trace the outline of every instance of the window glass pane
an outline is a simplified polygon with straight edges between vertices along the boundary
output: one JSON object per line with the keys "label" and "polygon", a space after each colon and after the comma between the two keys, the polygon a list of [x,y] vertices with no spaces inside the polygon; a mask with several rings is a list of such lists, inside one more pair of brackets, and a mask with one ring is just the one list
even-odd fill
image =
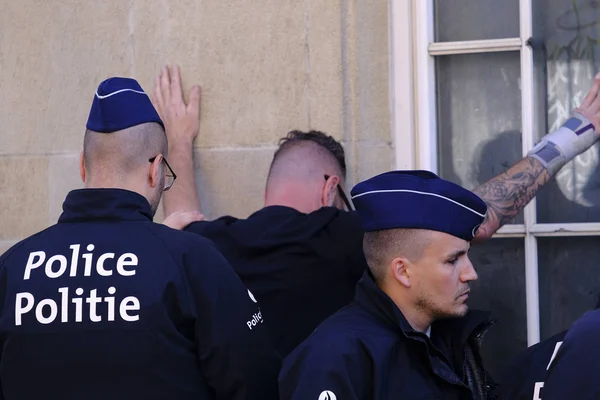
{"label": "window glass pane", "polygon": [[[501,173],[522,158],[521,132],[520,60],[518,51],[497,53],[454,55],[436,57],[438,130],[439,175],[471,190],[495,176]],[[510,223],[522,223],[523,219],[521,214]]]}
{"label": "window glass pane", "polygon": [[538,238],[540,313],[541,334],[542,340],[551,336],[567,328],[585,312],[594,308],[599,300],[600,286],[600,237],[562,237],[558,238]]}
{"label": "window glass pane", "polygon": [[499,379],[502,372],[511,358],[527,347],[527,341],[524,256],[524,239],[493,239],[484,243],[472,246],[469,255],[472,262],[479,276],[478,280],[471,284],[471,296],[468,305],[473,309],[479,309],[492,311],[492,317],[498,321],[487,334],[483,343],[483,356],[486,366],[495,379]]}
{"label": "window glass pane", "polygon": [[[600,3],[596,1],[566,0],[534,0],[534,53],[536,106],[535,115],[537,129],[536,142],[545,134],[560,127],[569,116],[572,109],[579,105],[590,86],[596,72],[600,71],[600,18]],[[596,145],[569,163],[557,174],[556,179],[549,182],[537,197],[538,222],[547,223],[572,222],[600,222],[600,146]]]}
{"label": "window glass pane", "polygon": [[519,37],[519,0],[435,0],[434,6],[436,42],[491,39]]}

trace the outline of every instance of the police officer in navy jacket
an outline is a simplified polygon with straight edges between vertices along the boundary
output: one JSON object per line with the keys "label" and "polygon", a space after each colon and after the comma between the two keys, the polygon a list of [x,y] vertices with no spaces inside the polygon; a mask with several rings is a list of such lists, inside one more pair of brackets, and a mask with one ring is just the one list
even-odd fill
{"label": "police officer in navy jacket", "polygon": [[[509,364],[506,368],[500,383],[499,390],[499,400],[541,400],[547,398],[543,395],[547,372],[561,348],[568,330],[564,330],[543,341],[536,344],[528,348],[516,356]],[[595,308],[600,309],[600,299]],[[584,349],[587,357],[587,350]]]}
{"label": "police officer in navy jacket", "polygon": [[514,358],[507,367],[500,382],[499,391],[499,400],[542,400],[542,396],[545,378],[547,370],[562,344],[567,331],[564,330],[541,342],[529,347]]}
{"label": "police officer in navy jacket", "polygon": [[592,311],[588,311],[569,328],[559,349],[549,365],[540,397],[533,400],[559,400],[566,399],[589,400],[600,398],[600,308]]}
{"label": "police officer in navy jacket", "polygon": [[193,234],[177,231],[152,221],[163,191],[173,184],[175,175],[166,160],[167,142],[163,124],[147,96],[134,79],[112,78],[101,83],[94,97],[85,135],[80,172],[87,188],[70,192],[63,204],[63,212],[57,224],[18,243],[0,258],[0,399],[277,399],[276,379],[280,364],[267,342],[262,314],[254,298],[211,242]]}
{"label": "police officer in navy jacket", "polygon": [[486,204],[474,194],[427,171],[392,171],[374,177],[356,185],[352,191],[352,198],[361,219],[365,234],[363,247],[369,268],[359,282],[353,302],[322,323],[315,332],[286,358],[280,376],[280,395],[282,400],[295,399],[341,400],[394,399],[484,399],[492,397],[492,384],[482,364],[479,349],[483,336],[492,322],[486,312],[468,311],[469,283],[478,277],[468,257],[469,245],[486,213]]}

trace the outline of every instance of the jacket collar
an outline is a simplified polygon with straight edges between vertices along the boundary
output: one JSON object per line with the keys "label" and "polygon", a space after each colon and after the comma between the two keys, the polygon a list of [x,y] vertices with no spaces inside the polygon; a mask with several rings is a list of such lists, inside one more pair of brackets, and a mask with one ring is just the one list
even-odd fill
{"label": "jacket collar", "polygon": [[465,352],[472,338],[480,343],[482,335],[492,323],[489,319],[489,313],[481,311],[471,311],[464,317],[437,321],[432,324],[432,337],[428,338],[425,333],[419,332],[413,329],[395,303],[376,285],[368,268],[357,286],[355,302],[364,308],[377,319],[397,332],[399,336],[409,340],[412,346],[427,352],[428,364],[434,374],[451,384],[471,389],[463,377],[465,366]]}
{"label": "jacket collar", "polygon": [[[405,337],[424,340],[425,334],[414,329],[408,322],[398,307],[388,295],[377,286],[368,268],[357,285],[355,301],[374,315],[380,320],[400,331]],[[432,324],[432,332],[443,337],[446,342],[460,345],[464,345],[472,335],[478,333],[481,328],[489,322],[490,313],[486,311],[472,310],[464,317],[437,321]]]}
{"label": "jacket collar", "polygon": [[147,199],[138,193],[122,189],[79,189],[69,192],[63,204],[63,212],[59,218],[58,223],[65,223],[99,221],[152,221],[153,217],[150,205]]}

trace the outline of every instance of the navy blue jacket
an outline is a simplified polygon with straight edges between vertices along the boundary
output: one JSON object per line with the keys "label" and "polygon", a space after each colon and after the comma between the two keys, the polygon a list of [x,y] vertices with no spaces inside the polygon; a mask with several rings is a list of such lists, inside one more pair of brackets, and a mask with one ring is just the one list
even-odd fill
{"label": "navy blue jacket", "polygon": [[583,400],[600,399],[600,310],[594,310],[586,313],[569,328],[563,342],[549,368],[544,384],[541,400],[572,399]]}
{"label": "navy blue jacket", "polygon": [[277,375],[280,364],[270,346],[259,308],[233,270],[210,242],[196,235],[178,231],[152,222],[151,210],[147,200],[139,194],[119,189],[81,189],[69,193],[63,206],[64,211],[57,224],[15,245],[0,258],[0,399],[277,399]]}
{"label": "navy blue jacket", "polygon": [[324,207],[307,215],[285,206],[268,206],[254,213],[246,219],[239,219],[228,216],[212,221],[203,221],[189,225],[185,230],[201,234],[213,241],[260,303],[275,348],[283,357],[310,335],[319,323],[352,301],[357,283],[366,268],[366,263],[362,250],[363,232],[356,212],[344,212],[334,207]]}
{"label": "navy blue jacket", "polygon": [[396,305],[375,283],[367,270],[357,287],[356,298],[352,303],[323,322],[314,333],[286,358],[279,379],[281,400],[328,399],[332,400],[441,399],[447,400],[488,398],[490,389],[486,374],[482,367],[478,349],[483,335],[490,325],[487,313],[471,311],[466,317],[436,322],[432,325],[431,339],[423,333],[413,330]]}
{"label": "navy blue jacket", "polygon": [[543,388],[548,366],[556,352],[560,347],[567,331],[563,331],[547,339],[528,348],[513,359],[508,366],[501,380],[499,388],[499,400],[537,400],[542,399]]}

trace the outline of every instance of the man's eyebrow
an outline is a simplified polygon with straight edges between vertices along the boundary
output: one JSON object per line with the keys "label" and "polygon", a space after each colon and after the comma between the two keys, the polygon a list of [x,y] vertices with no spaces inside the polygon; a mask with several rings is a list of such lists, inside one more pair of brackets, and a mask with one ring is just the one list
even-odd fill
{"label": "man's eyebrow", "polygon": [[467,253],[469,249],[467,247],[466,249],[462,249],[457,251],[451,252],[453,253],[448,254],[446,258],[449,259],[457,258],[458,257],[467,254]]}

